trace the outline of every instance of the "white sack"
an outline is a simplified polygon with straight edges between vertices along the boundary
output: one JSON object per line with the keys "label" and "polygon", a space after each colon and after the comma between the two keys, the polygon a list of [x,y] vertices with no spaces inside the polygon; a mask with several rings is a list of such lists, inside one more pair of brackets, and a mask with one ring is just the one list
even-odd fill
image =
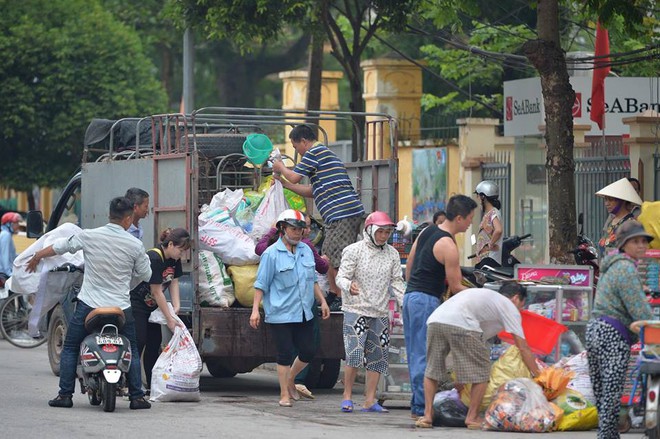
{"label": "white sack", "polygon": [[247,235],[241,227],[234,225],[230,222],[219,223],[212,221],[207,221],[199,218],[199,234],[200,250],[205,250],[210,251],[218,255],[224,264],[229,265],[251,265],[259,263],[260,258],[255,252],[255,244],[251,237]]}
{"label": "white sack", "polygon": [[236,299],[232,282],[220,257],[214,253],[209,251],[201,250],[199,253],[199,266],[198,270],[199,286],[199,303],[203,306],[211,306],[230,307]]}
{"label": "white sack", "polygon": [[277,180],[273,180],[273,184],[267,190],[263,199],[255,213],[251,235],[257,241],[272,228],[278,217],[284,210],[291,209],[284,195],[282,183]]}

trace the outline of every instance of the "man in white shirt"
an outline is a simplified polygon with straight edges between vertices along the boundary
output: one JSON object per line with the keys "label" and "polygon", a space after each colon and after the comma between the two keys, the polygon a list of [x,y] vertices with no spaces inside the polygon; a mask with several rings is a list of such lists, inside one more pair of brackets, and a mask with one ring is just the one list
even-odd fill
{"label": "man in white shirt", "polygon": [[127,230],[128,232],[140,240],[142,240],[144,232],[143,229],[139,223],[139,221],[147,216],[149,209],[149,194],[142,189],[133,187],[127,190],[125,197],[129,199],[133,205],[133,219],[131,224]]}
{"label": "man in white shirt", "polygon": [[470,403],[465,422],[468,428],[480,428],[481,422],[478,416],[478,411],[488,385],[490,374],[490,352],[486,341],[504,329],[511,333],[525,363],[533,376],[538,375],[538,366],[524,336],[520,311],[524,304],[527,295],[526,288],[515,282],[509,282],[502,286],[499,292],[483,288],[474,288],[465,290],[453,296],[437,308],[427,320],[427,363],[424,380],[425,410],[424,416],[418,419],[416,425],[423,428],[432,427],[433,411],[433,401],[439,382],[447,375],[446,360],[447,354],[452,353],[457,383],[460,388],[465,384],[471,384]]}
{"label": "man in white shirt", "polygon": [[135,323],[131,309],[130,297],[131,281],[148,281],[151,276],[150,261],[141,242],[126,231],[132,222],[133,214],[133,205],[130,200],[124,197],[117,197],[110,202],[109,217],[110,222],[104,226],[94,229],[85,230],[75,235],[57,240],[53,244],[38,251],[28,263],[27,272],[35,272],[40,260],[57,254],[74,253],[83,249],[85,273],[73,315],[69,321],[60,361],[60,389],[57,397],[49,401],[49,406],[69,408],[73,406],[72,398],[75,388],[76,371],[80,346],[87,334],[84,326],[85,318],[93,309],[101,307],[120,307],[125,313],[125,324],[120,332],[130,340],[132,358],[128,376],[128,383],[131,409],[147,409],[152,406],[145,400],[141,384],[141,368],[135,329]]}

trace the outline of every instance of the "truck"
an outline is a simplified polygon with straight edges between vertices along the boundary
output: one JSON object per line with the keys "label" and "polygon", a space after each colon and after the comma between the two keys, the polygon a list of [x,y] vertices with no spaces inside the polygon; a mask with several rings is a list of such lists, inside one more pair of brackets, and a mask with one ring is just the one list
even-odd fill
{"label": "truck", "polygon": [[[385,158],[347,162],[346,167],[367,211],[384,210],[396,219],[397,126],[395,119],[386,114],[358,113],[366,121],[362,128],[352,123],[355,113],[343,112],[308,112],[218,107],[208,107],[186,114],[163,114],[112,121],[94,119],[87,129],[80,169],[64,188],[50,215],[45,230],[50,231],[64,222],[73,222],[84,228],[98,227],[107,223],[107,208],[110,198],[123,195],[129,187],[138,187],[150,193],[151,214],[140,222],[144,230],[144,248],[154,247],[159,231],[169,227],[183,227],[190,231],[193,241],[189,254],[181,259],[185,275],[180,279],[181,313],[189,326],[199,352],[210,374],[215,377],[228,377],[252,371],[257,366],[275,360],[275,344],[268,325],[262,325],[256,330],[248,326],[251,309],[236,307],[223,308],[201,306],[196,294],[198,285],[198,216],[203,205],[209,203],[214,194],[226,188],[256,189],[264,178],[272,172],[269,167],[252,165],[242,151],[243,143],[249,133],[263,133],[275,140],[284,140],[286,127],[307,123],[319,128],[320,139],[331,148],[345,145],[328,143],[325,123],[351,125],[364,142],[360,157],[367,157],[367,152],[388,151]],[[311,388],[332,388],[336,383],[344,355],[341,313],[333,312],[328,320],[320,320],[320,340],[316,357],[311,366],[306,383]],[[76,292],[69,292],[68,297],[49,311],[42,325],[48,336],[48,355],[52,372],[59,375],[59,360],[68,320],[73,311],[72,297]],[[28,234],[37,238],[43,231],[42,212],[29,212],[28,217]],[[284,157],[292,166],[298,157]],[[307,202],[309,211],[314,212],[313,203]]]}

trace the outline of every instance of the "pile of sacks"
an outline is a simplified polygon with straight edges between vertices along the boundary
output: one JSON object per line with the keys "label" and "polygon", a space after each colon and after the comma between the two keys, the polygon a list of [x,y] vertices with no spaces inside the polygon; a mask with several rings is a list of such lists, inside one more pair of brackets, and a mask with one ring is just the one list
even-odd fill
{"label": "pile of sacks", "polygon": [[235,301],[245,307],[252,307],[255,281],[260,258],[255,252],[256,242],[273,227],[279,214],[287,209],[304,210],[304,199],[290,191],[284,190],[280,182],[269,177],[262,184],[257,191],[247,191],[226,189],[216,194],[208,205],[202,207],[198,220],[200,250],[199,255],[199,301],[202,306],[231,307]]}

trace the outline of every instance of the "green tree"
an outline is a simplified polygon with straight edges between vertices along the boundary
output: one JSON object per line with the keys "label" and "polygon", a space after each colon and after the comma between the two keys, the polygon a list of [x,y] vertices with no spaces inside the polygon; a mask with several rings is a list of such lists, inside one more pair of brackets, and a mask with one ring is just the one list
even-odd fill
{"label": "green tree", "polygon": [[0,133],[2,140],[0,147],[0,184],[20,190],[30,190],[33,185],[56,186],[64,183],[80,162],[82,138],[87,125],[92,118],[99,117],[110,119],[158,112],[166,110],[166,96],[155,75],[155,68],[147,59],[140,41],[135,32],[118,22],[95,1],[75,0],[28,0],[21,2],[0,0],[3,12],[0,18],[0,57],[4,60],[0,65]]}

